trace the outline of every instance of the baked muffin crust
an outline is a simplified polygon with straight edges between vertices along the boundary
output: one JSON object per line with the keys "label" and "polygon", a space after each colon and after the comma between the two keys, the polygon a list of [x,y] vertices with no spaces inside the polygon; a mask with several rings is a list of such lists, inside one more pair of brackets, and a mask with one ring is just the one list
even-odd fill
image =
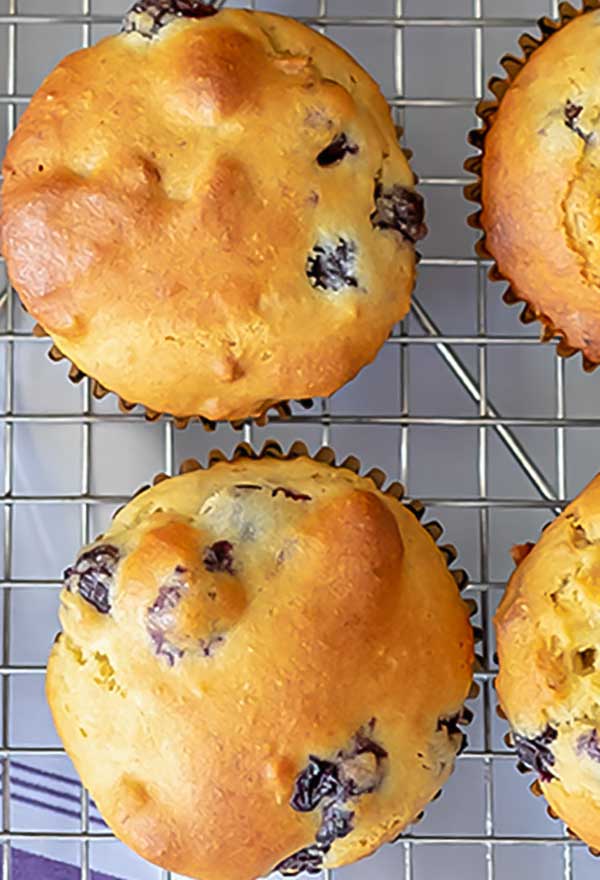
{"label": "baked muffin crust", "polygon": [[2,244],[9,274],[25,306],[77,368],[130,403],[142,403],[152,412],[233,420],[259,416],[278,401],[330,395],[373,359],[393,326],[408,310],[415,269],[414,242],[424,234],[423,206],[385,101],[374,81],[348,54],[321,35],[295,21],[276,15],[232,9],[218,12],[194,0],[147,0],[135,4],[120,33],[66,58],[41,85],[9,145],[4,164]]}
{"label": "baked muffin crust", "polygon": [[600,558],[600,477],[596,477],[590,484],[543,533],[538,543],[515,548],[516,569],[496,616],[500,672],[496,683],[501,704],[513,728],[517,755],[522,764],[537,771],[544,795],[555,812],[591,847],[600,850],[600,744],[598,738],[600,716],[598,696],[600,692],[600,609],[597,593]]}
{"label": "baked muffin crust", "polygon": [[600,70],[598,55],[600,28],[600,9],[575,16],[538,46],[515,76],[496,111],[486,116],[491,126],[484,139],[481,178],[481,224],[485,233],[485,248],[496,261],[500,274],[511,283],[513,298],[528,303],[527,320],[541,319],[547,337],[555,333],[564,338],[560,349],[566,353],[581,350],[585,367],[591,369],[600,362],[600,242],[597,198],[600,143],[598,122],[600,103],[598,85]]}
{"label": "baked muffin crust", "polygon": [[372,852],[414,820],[447,779],[465,738],[459,727],[472,676],[473,638],[466,608],[441,550],[407,507],[356,474],[305,458],[293,460],[239,460],[164,481],[126,505],[107,532],[66,573],[61,612],[63,631],[51,655],[46,688],[56,725],[71,758],[103,814],[119,837],[147,859],[184,874],[214,880],[243,880],[265,875],[276,866],[286,873],[344,865]]}

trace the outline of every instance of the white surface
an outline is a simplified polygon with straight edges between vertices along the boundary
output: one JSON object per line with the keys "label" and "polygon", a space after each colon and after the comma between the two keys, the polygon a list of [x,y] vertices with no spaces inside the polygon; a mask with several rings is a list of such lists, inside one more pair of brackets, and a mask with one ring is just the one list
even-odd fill
{"label": "white surface", "polygon": [[[597,436],[600,376],[583,376],[578,359],[558,366],[552,346],[532,344],[536,329],[519,324],[518,311],[501,303],[502,285],[488,283],[473,254],[474,233],[464,223],[471,208],[463,199],[465,133],[474,124],[473,107],[483,78],[496,69],[499,56],[514,49],[517,34],[532,26],[534,18],[553,11],[550,0],[274,0],[256,5],[305,17],[326,11],[334,20],[326,32],[356,54],[380,81],[387,96],[393,99],[427,197],[431,233],[424,246],[416,298],[443,334],[464,340],[449,347],[488,393],[490,401],[519,441],[557,495],[577,493],[598,469]],[[0,445],[6,441],[13,472],[3,476],[5,487],[18,502],[0,513],[0,524],[13,551],[5,563],[3,587],[11,586],[7,610],[12,624],[3,665],[40,667],[38,672],[10,675],[5,732],[9,748],[58,746],[43,697],[43,665],[56,630],[57,581],[87,535],[94,536],[108,521],[117,496],[126,496],[155,473],[189,456],[204,458],[213,446],[231,450],[244,436],[222,426],[212,436],[197,425],[178,433],[167,423],[152,425],[117,417],[113,399],[91,403],[91,412],[102,417],[82,427],[87,391],[65,381],[66,367],[45,360],[46,344],[22,335],[11,343],[8,321],[18,333],[27,333],[31,324],[15,301],[13,312],[0,312],[0,394]],[[292,423],[245,432],[258,445],[271,436],[286,444],[303,437],[314,450],[327,441],[341,454],[356,453],[366,466],[381,466],[392,479],[405,479],[410,495],[435,500],[430,515],[441,518],[474,582],[469,595],[482,599],[486,628],[510,568],[510,544],[535,538],[552,512],[492,427],[483,431],[472,421],[481,413],[434,344],[417,341],[405,347],[390,341],[375,363],[321,409],[321,404]],[[493,688],[484,681],[489,691],[476,701],[470,748],[443,795],[414,830],[416,841],[383,848],[375,857],[336,873],[343,880],[518,880],[529,878],[587,880],[600,875],[600,867],[581,846],[563,846],[563,826],[546,818],[543,802],[534,800],[503,746],[504,723],[495,718]],[[82,43],[82,24],[21,23],[16,27],[16,95],[26,97],[59,58]],[[69,861],[104,870],[135,880],[163,877],[116,842],[40,839],[14,844]],[[10,831],[76,833],[82,822],[14,802],[4,820]],[[18,0],[19,14],[80,13],[86,0]],[[560,413],[563,369],[566,413],[580,422],[564,429],[564,474],[560,454],[561,433],[548,421]],[[14,759],[52,772],[73,773],[65,757],[26,757]],[[0,21],[0,95],[6,95],[9,27]],[[499,838],[536,838],[540,844],[512,846],[480,843],[493,829]],[[409,18],[475,18],[483,13],[489,20],[413,26]],[[92,0],[94,14],[120,14],[125,4],[118,0]],[[470,344],[480,327],[492,336],[515,337],[513,344]],[[10,126],[11,108],[0,103],[0,145]],[[413,315],[403,329],[416,339],[426,334]],[[92,25],[92,40],[114,30],[115,24]],[[418,421],[404,428],[392,421],[404,412]],[[11,361],[14,368],[12,415],[8,411]],[[339,22],[349,16],[372,19],[370,25]],[[494,670],[492,638],[487,645],[487,668]],[[393,15],[406,15],[405,28],[394,28]],[[0,0],[0,15],[8,13],[12,0]],[[425,98],[441,99],[426,107],[418,103]],[[84,466],[89,441],[89,480]],[[477,505],[487,488],[489,503]]]}

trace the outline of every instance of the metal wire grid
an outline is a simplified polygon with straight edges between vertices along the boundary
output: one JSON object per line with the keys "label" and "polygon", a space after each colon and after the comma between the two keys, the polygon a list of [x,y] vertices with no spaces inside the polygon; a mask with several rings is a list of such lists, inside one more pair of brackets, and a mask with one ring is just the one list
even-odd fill
{"label": "metal wire grid", "polygon": [[[493,762],[513,759],[511,753],[495,750],[492,742],[493,702],[491,690],[494,673],[489,627],[491,591],[503,585],[491,580],[489,566],[490,510],[497,507],[546,507],[551,511],[560,511],[566,496],[565,429],[572,427],[594,427],[600,423],[599,418],[565,418],[565,362],[556,358],[556,404],[554,417],[503,417],[488,396],[488,354],[490,346],[537,345],[537,338],[518,335],[487,335],[485,277],[488,265],[474,256],[452,258],[441,255],[424,258],[422,266],[474,267],[477,275],[477,333],[472,335],[445,335],[417,297],[411,311],[423,335],[410,334],[407,321],[387,344],[399,347],[401,371],[401,405],[399,413],[374,416],[357,413],[346,415],[332,413],[328,401],[321,402],[319,410],[293,416],[298,425],[319,425],[323,445],[329,443],[332,424],[397,425],[400,478],[408,482],[409,426],[470,425],[478,430],[478,497],[469,499],[439,498],[424,499],[428,505],[476,509],[480,541],[480,581],[472,584],[469,593],[480,598],[485,664],[476,676],[482,689],[484,736],[484,749],[468,751],[461,760],[483,760],[485,775],[485,829],[483,835],[435,836],[409,834],[397,845],[402,853],[405,880],[415,880],[414,855],[416,846],[440,844],[475,845],[485,847],[485,879],[495,880],[495,848],[520,844],[561,847],[563,880],[574,879],[573,847],[578,845],[566,836],[500,836],[495,833]],[[12,676],[43,674],[43,666],[10,665],[12,590],[57,585],[59,581],[17,579],[12,574],[14,508],[22,504],[74,504],[81,508],[80,532],[82,544],[90,539],[91,509],[96,505],[124,501],[123,496],[94,494],[91,490],[91,426],[101,421],[140,421],[141,414],[103,415],[93,410],[90,383],[85,381],[82,412],[77,414],[21,413],[14,411],[15,346],[40,343],[29,334],[15,329],[16,298],[9,287],[3,295],[6,312],[6,329],[0,336],[6,348],[5,379],[5,407],[0,419],[4,424],[4,569],[1,582],[4,623],[0,672],[3,710],[0,754],[3,758],[2,817],[2,880],[11,878],[11,846],[15,842],[41,838],[79,841],[81,880],[90,880],[90,842],[111,839],[109,834],[90,830],[90,802],[86,791],[81,795],[81,825],[78,833],[13,832],[11,825],[10,763],[12,758],[62,754],[59,748],[16,748],[10,745],[10,692]],[[470,28],[474,36],[473,88],[476,100],[484,95],[484,28],[513,27],[525,30],[534,24],[529,18],[485,18],[482,0],[473,0],[470,17],[410,17],[405,14],[404,0],[395,0],[394,15],[346,17],[328,15],[327,0],[318,0],[318,15],[304,20],[324,31],[334,25],[395,29],[395,94],[388,96],[401,125],[406,107],[475,107],[473,98],[412,98],[405,94],[404,42],[412,27]],[[14,491],[14,429],[18,423],[77,424],[81,429],[81,465],[80,492],[70,496],[24,495]],[[432,345],[478,408],[477,416],[464,417],[410,416],[408,385],[408,348],[417,345]],[[93,24],[118,24],[118,17],[94,14],[91,0],[82,0],[79,14],[25,14],[18,9],[18,0],[8,0],[8,12],[0,15],[0,25],[7,26],[6,93],[0,95],[10,136],[15,128],[18,106],[26,104],[30,95],[17,93],[17,30],[32,24],[80,24],[82,46],[89,46]],[[488,496],[489,431],[497,433],[540,497],[499,500]],[[555,432],[557,485],[551,485],[514,432],[515,427],[544,427]],[[168,419],[164,423],[164,470],[171,475],[175,469],[174,424]],[[478,358],[478,378],[474,377],[457,352],[456,346],[475,346]],[[460,177],[422,177],[422,184],[461,187],[467,180]],[[244,439],[252,441],[256,429],[249,425],[244,428]],[[558,15],[558,0],[550,0],[548,14]],[[171,874],[162,872],[162,880],[170,880]]]}

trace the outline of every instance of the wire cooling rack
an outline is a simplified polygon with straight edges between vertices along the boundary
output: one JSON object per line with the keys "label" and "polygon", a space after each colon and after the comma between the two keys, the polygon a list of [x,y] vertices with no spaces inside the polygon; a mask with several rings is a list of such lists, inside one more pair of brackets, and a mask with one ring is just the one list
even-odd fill
{"label": "wire cooling rack", "polygon": [[[593,431],[599,427],[600,380],[583,374],[578,363],[555,359],[553,343],[543,347],[500,300],[500,286],[487,281],[487,264],[473,256],[473,235],[464,222],[470,209],[463,201],[465,132],[475,125],[474,108],[499,57],[543,14],[557,14],[557,2],[542,0],[282,0],[278,2],[235,3],[297,15],[350,49],[379,80],[410,147],[428,204],[430,227],[412,312],[386,344],[376,362],[329,401],[264,428],[247,426],[240,436],[224,425],[208,436],[198,425],[178,433],[169,420],[149,426],[137,412],[121,416],[110,399],[95,401],[86,382],[76,388],[66,381],[66,368],[45,361],[46,341],[32,337],[30,322],[13,296],[0,261],[0,344],[4,374],[0,389],[0,438],[2,442],[3,530],[0,619],[3,625],[1,666],[2,880],[17,877],[17,851],[26,850],[79,866],[81,880],[91,880],[97,870],[132,880],[172,877],[134,857],[107,832],[59,745],[43,697],[44,663],[55,632],[60,573],[81,545],[104,527],[113,508],[158,470],[173,473],[179,460],[217,446],[230,451],[241,438],[260,444],[270,435],[286,444],[301,437],[314,449],[331,443],[341,456],[351,452],[399,479],[441,519],[472,577],[469,595],[479,601],[484,659],[469,746],[443,796],[402,840],[357,865],[334,872],[340,880],[453,880],[517,880],[533,875],[549,880],[583,880],[600,875],[600,866],[530,794],[502,740],[506,726],[495,715],[492,615],[510,570],[509,545],[536,537],[540,528],[598,470]],[[123,0],[0,0],[0,146],[10,136],[34,88],[63,54],[115,30],[123,10]]]}

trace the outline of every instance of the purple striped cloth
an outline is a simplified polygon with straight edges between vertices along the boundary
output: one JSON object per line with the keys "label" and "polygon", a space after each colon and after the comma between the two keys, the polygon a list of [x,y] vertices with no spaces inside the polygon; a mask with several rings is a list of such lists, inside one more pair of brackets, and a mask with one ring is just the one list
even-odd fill
{"label": "purple striped cloth", "polygon": [[[81,873],[79,868],[71,865],[49,859],[13,848],[11,852],[11,880],[80,880]],[[90,880],[116,880],[118,879],[97,871],[90,871]]]}

